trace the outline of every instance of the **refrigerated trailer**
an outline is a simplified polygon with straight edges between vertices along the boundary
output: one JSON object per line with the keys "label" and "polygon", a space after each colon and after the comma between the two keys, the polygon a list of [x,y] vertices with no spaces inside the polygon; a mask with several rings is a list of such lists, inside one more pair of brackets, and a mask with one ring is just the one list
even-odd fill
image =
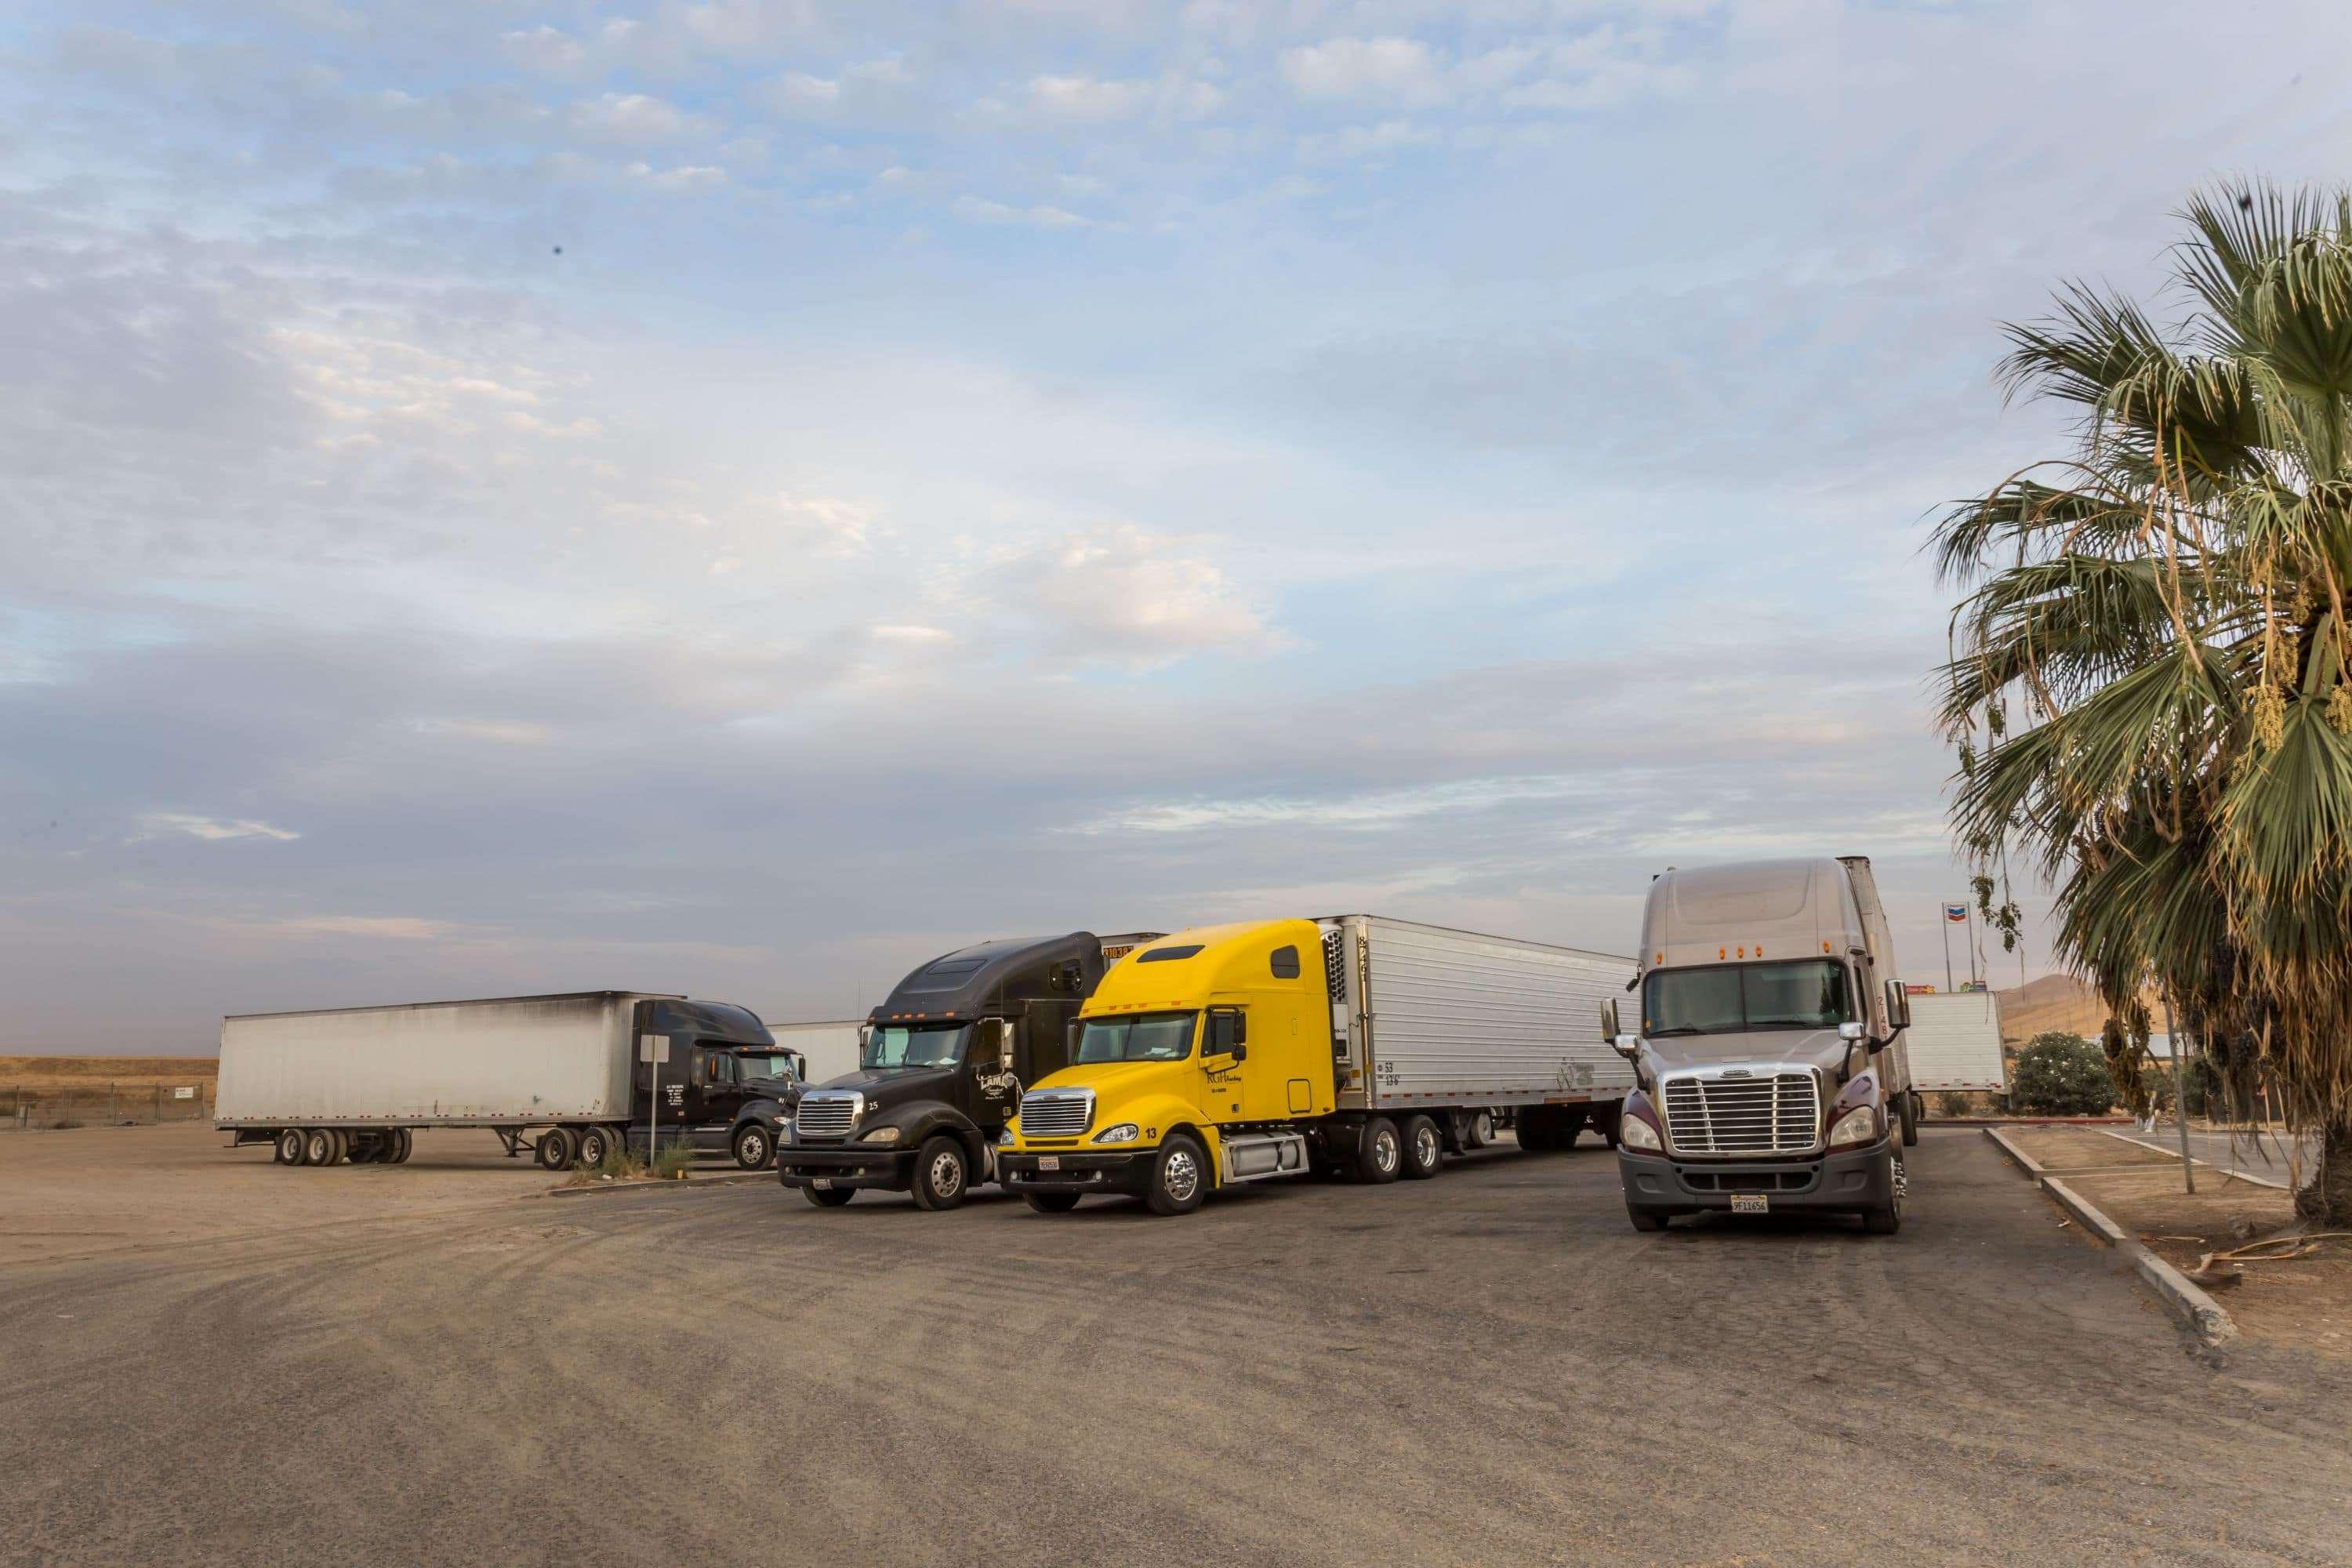
{"label": "refrigerated trailer", "polygon": [[1373,1183],[1434,1175],[1444,1154],[1480,1147],[1506,1125],[1530,1152],[1563,1150],[1589,1125],[1612,1142],[1632,1073],[1598,1030],[1598,1004],[1621,992],[1636,969],[1633,958],[1359,914],[1195,928],[1143,945],[1107,973],[1080,1013],[1069,1066],[1030,1089],[1000,1149],[1001,1179],[1041,1212],[1063,1213],[1091,1194],[1139,1195],[1158,1213],[1189,1213],[1213,1188],[1323,1169]]}
{"label": "refrigerated trailer", "polygon": [[1910,1026],[1906,1033],[1913,1087],[1919,1091],[2003,1091],[2007,1089],[2000,1014],[1993,992],[1914,994],[1909,997]]}
{"label": "refrigerated trailer", "polygon": [[496,1133],[512,1158],[530,1151],[549,1170],[601,1162],[612,1147],[677,1140],[730,1152],[752,1169],[769,1163],[802,1079],[800,1063],[748,1009],[671,994],[611,991],[229,1016],[223,1020],[215,1122],[239,1144],[270,1142],[280,1163],[404,1163],[416,1128],[482,1128]]}

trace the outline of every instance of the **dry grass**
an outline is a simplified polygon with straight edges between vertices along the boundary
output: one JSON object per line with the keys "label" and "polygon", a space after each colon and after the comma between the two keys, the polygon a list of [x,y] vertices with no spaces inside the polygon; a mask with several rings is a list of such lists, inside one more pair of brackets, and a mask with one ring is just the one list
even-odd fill
{"label": "dry grass", "polygon": [[68,1088],[87,1090],[94,1085],[102,1089],[107,1082],[143,1089],[154,1085],[210,1087],[218,1075],[217,1057],[141,1057],[0,1056],[0,1087],[21,1085],[27,1089]]}

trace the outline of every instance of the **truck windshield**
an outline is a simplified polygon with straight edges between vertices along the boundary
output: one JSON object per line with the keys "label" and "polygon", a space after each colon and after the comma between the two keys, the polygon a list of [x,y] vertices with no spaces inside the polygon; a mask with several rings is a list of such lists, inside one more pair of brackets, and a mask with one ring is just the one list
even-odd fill
{"label": "truck windshield", "polygon": [[894,1026],[871,1027],[860,1057],[861,1068],[870,1070],[940,1067],[961,1062],[970,1033],[970,1026],[944,1024],[910,1026]]}
{"label": "truck windshield", "polygon": [[1079,1062],[1172,1061],[1184,1059],[1191,1053],[1196,1013],[1150,1014],[1107,1019],[1091,1019],[1085,1023],[1076,1060]]}
{"label": "truck windshield", "polygon": [[1643,1033],[1652,1037],[1777,1029],[1829,1029],[1853,1016],[1845,966],[1831,958],[1788,963],[1713,965],[1698,968],[1654,971],[1648,978],[1643,992]]}
{"label": "truck windshield", "polygon": [[738,1077],[741,1079],[759,1078],[774,1079],[792,1079],[794,1075],[791,1057],[781,1052],[771,1054],[748,1052],[738,1054]]}

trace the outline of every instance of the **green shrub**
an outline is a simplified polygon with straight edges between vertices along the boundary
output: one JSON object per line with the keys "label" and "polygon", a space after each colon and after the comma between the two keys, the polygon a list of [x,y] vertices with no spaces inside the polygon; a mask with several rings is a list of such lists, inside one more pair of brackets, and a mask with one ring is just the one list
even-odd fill
{"label": "green shrub", "polygon": [[2183,1079],[2182,1095],[2189,1115],[2199,1116],[2218,1113],[2223,1110],[2225,1098],[2221,1074],[2210,1059],[2200,1056],[2189,1061]]}
{"label": "green shrub", "polygon": [[2066,1116],[2104,1115],[2116,1102],[2116,1087],[2102,1049],[2076,1034],[2050,1030],[2036,1036],[2015,1056],[2011,1068],[2011,1103],[2027,1114]]}
{"label": "green shrub", "polygon": [[1968,1096],[1958,1091],[1948,1090],[1939,1093],[1937,1099],[1937,1108],[1939,1115],[1948,1118],[1967,1117],[1974,1113],[1974,1109]]}
{"label": "green shrub", "polygon": [[689,1142],[682,1136],[662,1144],[655,1155],[652,1166],[653,1175],[659,1180],[682,1180],[687,1176],[694,1159],[694,1151]]}

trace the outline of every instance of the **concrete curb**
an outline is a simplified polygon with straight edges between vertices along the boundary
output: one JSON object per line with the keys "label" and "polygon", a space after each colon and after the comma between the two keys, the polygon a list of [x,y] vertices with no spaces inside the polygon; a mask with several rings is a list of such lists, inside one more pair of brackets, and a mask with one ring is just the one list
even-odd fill
{"label": "concrete curb", "polygon": [[597,1183],[574,1186],[567,1185],[551,1189],[542,1195],[551,1197],[567,1197],[595,1194],[646,1191],[675,1191],[685,1188],[740,1184],[761,1182],[773,1183],[778,1178],[772,1173],[731,1172],[701,1175],[691,1175],[682,1180]]}
{"label": "concrete curb", "polygon": [[2092,1233],[2124,1255],[2171,1313],[2191,1330],[2208,1349],[2220,1349],[2238,1338],[2239,1330],[2226,1310],[2174,1268],[2127,1233],[2067,1184],[2047,1174],[2045,1169],[1997,1128],[1986,1128],[1987,1135],[2040,1186]]}

